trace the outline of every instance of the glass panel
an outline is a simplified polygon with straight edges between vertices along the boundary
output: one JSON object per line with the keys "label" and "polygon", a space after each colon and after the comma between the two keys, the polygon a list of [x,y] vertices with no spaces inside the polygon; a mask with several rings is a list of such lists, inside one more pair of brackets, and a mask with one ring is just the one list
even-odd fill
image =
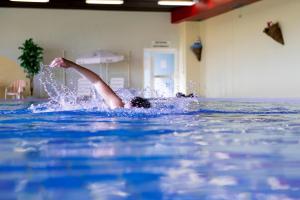
{"label": "glass panel", "polygon": [[174,54],[170,53],[154,53],[153,56],[154,72],[154,76],[173,76],[174,70]]}

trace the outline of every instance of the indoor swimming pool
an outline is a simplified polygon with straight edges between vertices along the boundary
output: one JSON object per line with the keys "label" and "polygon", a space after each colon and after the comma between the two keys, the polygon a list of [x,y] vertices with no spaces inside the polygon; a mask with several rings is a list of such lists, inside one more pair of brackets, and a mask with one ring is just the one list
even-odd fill
{"label": "indoor swimming pool", "polygon": [[141,109],[131,110],[121,109],[112,111],[85,107],[65,110],[59,109],[54,105],[49,109],[50,102],[0,102],[0,199],[11,200],[15,199],[54,200],[60,199],[129,200],[274,200],[296,200],[300,198],[300,103],[282,101],[272,102],[208,100],[198,99],[180,99],[173,98],[152,100],[153,108],[146,110]]}

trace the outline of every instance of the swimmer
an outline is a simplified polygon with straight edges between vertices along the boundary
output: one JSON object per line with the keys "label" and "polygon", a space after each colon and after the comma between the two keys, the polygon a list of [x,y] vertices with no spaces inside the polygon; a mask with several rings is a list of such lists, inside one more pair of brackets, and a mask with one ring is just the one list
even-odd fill
{"label": "swimmer", "polygon": [[76,71],[82,75],[91,82],[94,86],[97,92],[98,93],[102,96],[105,102],[111,109],[122,108],[130,108],[134,107],[143,108],[150,108],[151,106],[150,102],[146,99],[141,97],[135,97],[129,102],[125,103],[98,75],[90,70],[79,65],[71,61],[64,58],[55,58],[51,63],[49,66],[52,67],[59,67],[67,69],[70,68],[74,69]]}

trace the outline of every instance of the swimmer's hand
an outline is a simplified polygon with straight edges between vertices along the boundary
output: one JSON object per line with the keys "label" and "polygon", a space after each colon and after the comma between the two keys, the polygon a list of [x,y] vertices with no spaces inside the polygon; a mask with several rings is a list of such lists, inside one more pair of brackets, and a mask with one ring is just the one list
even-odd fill
{"label": "swimmer's hand", "polygon": [[55,58],[51,63],[49,66],[52,67],[57,67],[68,68],[74,65],[74,64],[76,64],[71,61],[64,58],[58,57],[60,58]]}

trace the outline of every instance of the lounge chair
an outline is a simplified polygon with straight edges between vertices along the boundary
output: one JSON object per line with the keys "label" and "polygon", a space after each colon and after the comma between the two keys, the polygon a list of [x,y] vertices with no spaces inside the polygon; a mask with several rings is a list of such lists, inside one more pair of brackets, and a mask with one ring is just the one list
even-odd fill
{"label": "lounge chair", "polygon": [[9,87],[6,87],[5,90],[5,98],[6,100],[8,96],[12,96],[13,98],[20,99],[24,98],[24,95],[23,94],[25,90],[26,86],[26,81],[24,80],[17,80],[13,82],[12,82]]}
{"label": "lounge chair", "polygon": [[123,77],[114,77],[110,79],[110,85],[113,90],[122,89],[123,89],[125,85],[125,81]]}
{"label": "lounge chair", "polygon": [[90,81],[85,78],[79,78],[77,84],[77,96],[80,97],[91,97],[92,95],[92,90],[93,86]]}

